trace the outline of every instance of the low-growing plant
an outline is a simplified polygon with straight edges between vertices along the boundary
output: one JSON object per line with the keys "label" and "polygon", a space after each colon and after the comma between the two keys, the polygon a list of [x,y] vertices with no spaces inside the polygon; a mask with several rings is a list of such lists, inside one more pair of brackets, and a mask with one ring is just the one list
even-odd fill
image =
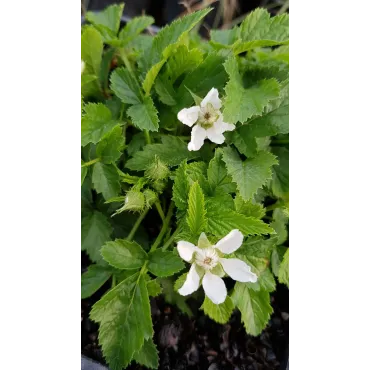
{"label": "low-growing plant", "polygon": [[199,308],[217,323],[226,323],[235,309],[241,311],[241,319],[247,333],[254,336],[260,334],[268,322],[271,314],[270,295],[276,288],[276,280],[288,285],[289,252],[287,248],[288,200],[288,14],[271,17],[265,9],[255,9],[239,26],[232,29],[210,31],[210,40],[204,40],[194,31],[212,9],[205,9],[189,14],[167,26],[154,36],[144,32],[154,22],[150,16],[135,17],[120,29],[123,5],[114,5],[99,13],[87,13],[81,36],[82,146],[81,176],[82,186],[82,248],[93,262],[82,276],[82,298],[88,298],[109,281],[112,286],[93,307],[89,317],[99,325],[99,342],[106,360],[112,370],[124,369],[132,360],[154,369],[158,368],[158,354],[154,341],[149,298],[162,294],[168,302],[178,305],[185,314],[193,314],[185,301],[191,296],[199,300]]}

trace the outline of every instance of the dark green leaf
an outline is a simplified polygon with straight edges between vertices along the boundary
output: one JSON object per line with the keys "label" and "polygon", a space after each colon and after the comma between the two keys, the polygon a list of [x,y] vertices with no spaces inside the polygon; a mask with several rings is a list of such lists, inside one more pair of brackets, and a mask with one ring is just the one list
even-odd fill
{"label": "dark green leaf", "polygon": [[181,270],[185,267],[183,262],[180,257],[172,252],[168,251],[163,251],[159,249],[149,254],[148,270],[156,276],[161,277],[165,277],[173,275]]}
{"label": "dark green leaf", "polygon": [[81,300],[89,297],[105,284],[105,282],[112,276],[112,271],[104,267],[96,265],[90,265],[87,271],[81,275]]}
{"label": "dark green leaf", "polygon": [[155,106],[151,97],[147,96],[143,98],[143,103],[137,104],[130,107],[127,111],[127,115],[131,118],[134,125],[141,130],[158,131],[159,125],[158,112]]}
{"label": "dark green leaf", "polygon": [[122,67],[115,70],[110,77],[111,87],[116,96],[120,98],[124,103],[131,104],[140,104],[142,100],[141,92],[140,87],[133,74],[133,73],[129,71],[126,68]]}
{"label": "dark green leaf", "polygon": [[159,362],[158,353],[157,349],[154,343],[152,338],[150,338],[146,340],[145,339],[144,344],[140,350],[134,354],[133,360],[137,362],[139,364],[146,366],[147,368],[154,369],[158,369]]}
{"label": "dark green leaf", "polygon": [[97,146],[96,151],[97,156],[101,159],[101,162],[108,164],[117,161],[120,157],[122,153],[124,142],[122,131],[122,129],[118,124],[109,132],[104,136]]}
{"label": "dark green leaf", "polygon": [[114,197],[118,196],[120,192],[121,187],[120,182],[120,177],[115,166],[111,164],[104,164],[99,162],[94,164],[93,168],[92,179],[93,184],[95,189],[98,193],[102,193],[103,197],[107,200]]}

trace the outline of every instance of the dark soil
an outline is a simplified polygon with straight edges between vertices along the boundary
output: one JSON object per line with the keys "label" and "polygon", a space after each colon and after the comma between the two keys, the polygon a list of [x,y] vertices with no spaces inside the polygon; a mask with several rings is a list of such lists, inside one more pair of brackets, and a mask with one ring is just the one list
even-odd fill
{"label": "dark soil", "polygon": [[[199,303],[189,298],[188,303],[195,315],[192,319],[181,313],[177,307],[167,304],[162,297],[150,299],[155,333],[154,340],[158,348],[160,360],[159,370],[263,370],[285,370],[287,366],[289,333],[288,304],[288,289],[284,286],[278,284],[277,289],[271,296],[271,304],[275,310],[267,327],[259,337],[248,336],[240,320],[240,313],[235,310],[228,324],[224,325],[217,324],[206,316],[202,310],[198,310]],[[101,350],[98,344],[98,325],[89,320],[89,313],[93,304],[98,300],[110,286],[110,281],[91,297],[82,301],[81,313],[82,335],[82,354],[105,365]],[[139,365],[133,364],[127,368],[131,370],[146,369]],[[87,258],[83,256],[83,266]]]}

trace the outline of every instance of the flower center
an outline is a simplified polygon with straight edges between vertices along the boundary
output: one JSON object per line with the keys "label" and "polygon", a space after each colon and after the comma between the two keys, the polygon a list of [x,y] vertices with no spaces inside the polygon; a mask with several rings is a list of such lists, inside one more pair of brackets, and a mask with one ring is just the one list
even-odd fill
{"label": "flower center", "polygon": [[209,248],[202,249],[198,252],[196,252],[195,260],[196,264],[206,270],[210,270],[217,266],[218,262],[218,255],[214,248],[213,247],[209,247]]}
{"label": "flower center", "polygon": [[219,116],[219,111],[215,109],[214,108],[212,104],[208,103],[205,107],[202,107],[199,116],[199,123],[204,129],[208,129],[212,127],[214,123],[218,120]]}

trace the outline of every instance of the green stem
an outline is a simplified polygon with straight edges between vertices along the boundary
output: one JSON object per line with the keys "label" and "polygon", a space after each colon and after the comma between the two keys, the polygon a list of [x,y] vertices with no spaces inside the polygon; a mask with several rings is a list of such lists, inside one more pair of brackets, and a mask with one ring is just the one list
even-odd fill
{"label": "green stem", "polygon": [[162,220],[163,223],[165,220],[165,215],[163,211],[162,207],[159,201],[157,201],[156,200],[155,205],[160,216]]}
{"label": "green stem", "polygon": [[92,160],[81,165],[81,167],[86,167],[94,164],[100,161],[100,158],[96,158]]}
{"label": "green stem", "polygon": [[151,140],[149,132],[146,130],[144,130],[144,133],[146,141],[147,144],[151,144]]}
{"label": "green stem", "polygon": [[162,248],[162,250],[165,250],[171,245],[179,231],[179,228],[177,228],[172,235],[165,243]]}
{"label": "green stem", "polygon": [[126,55],[125,51],[122,47],[120,50],[119,48],[119,54],[123,61],[127,70],[133,74],[133,70],[130,62]]}
{"label": "green stem", "polygon": [[111,287],[114,288],[116,285],[116,277],[113,273],[112,278],[112,283]]}
{"label": "green stem", "polygon": [[172,202],[171,201],[167,215],[163,223],[162,229],[161,230],[155,241],[150,250],[150,252],[155,251],[161,242],[169,226],[170,221],[173,214],[174,207],[174,203]]}
{"label": "green stem", "polygon": [[126,239],[126,240],[131,241],[133,238],[138,228],[145,217],[149,210],[150,209],[146,209],[143,213],[141,213],[139,217],[136,221],[127,238]]}

